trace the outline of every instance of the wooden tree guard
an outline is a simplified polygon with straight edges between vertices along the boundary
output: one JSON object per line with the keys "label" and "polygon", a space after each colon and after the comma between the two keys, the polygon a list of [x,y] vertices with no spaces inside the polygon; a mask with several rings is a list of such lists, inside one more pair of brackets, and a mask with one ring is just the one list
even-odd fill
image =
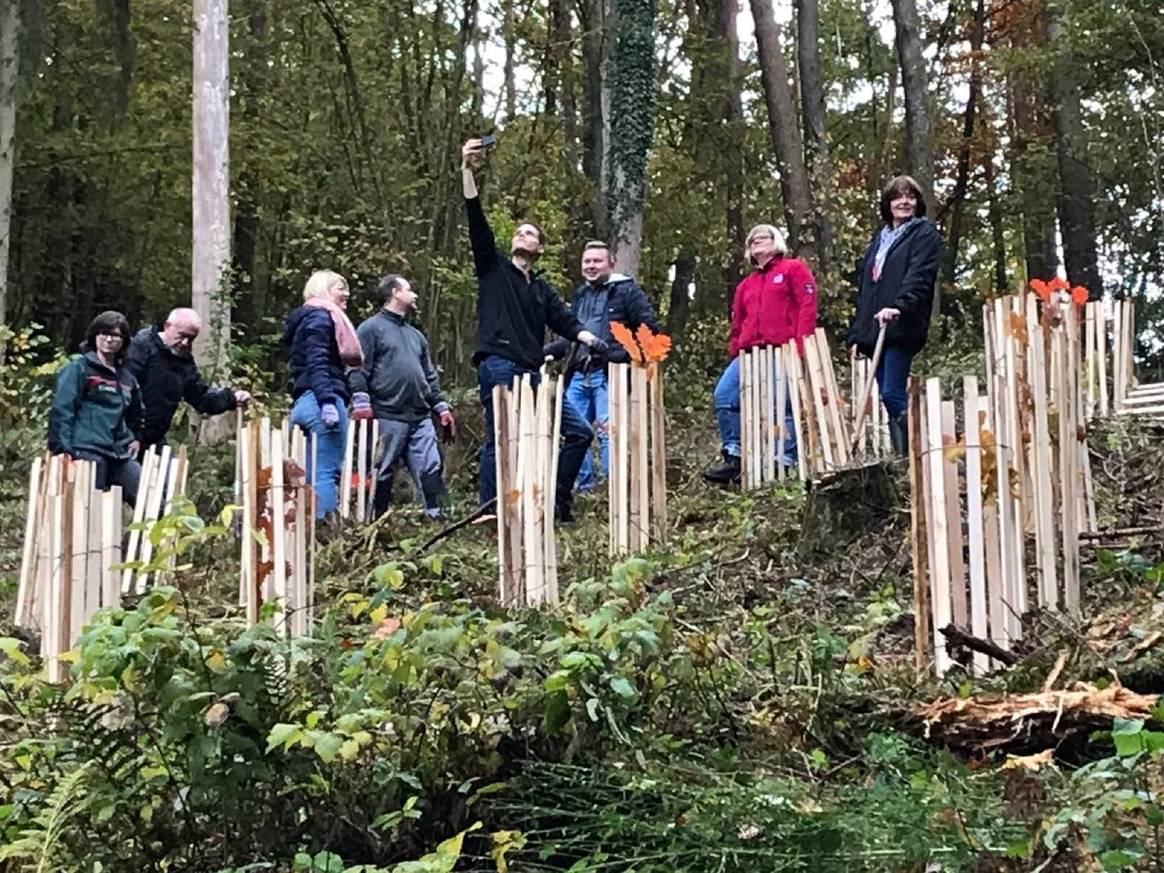
{"label": "wooden tree guard", "polygon": [[[148,564],[153,560],[154,546],[151,530],[154,523],[172,511],[175,499],[185,495],[188,467],[185,446],[180,447],[176,456],[170,446],[166,445],[145,453],[141,460],[142,468],[137,497],[124,559],[127,564]],[[123,593],[143,594],[150,585],[151,572],[126,566],[121,575],[121,589]]]}
{"label": "wooden tree guard", "polygon": [[787,400],[784,356],[780,348],[773,346],[760,346],[740,351],[739,355],[740,383],[741,459],[741,487],[746,490],[757,489],[785,479],[784,450],[787,437],[785,419]]}
{"label": "wooden tree guard", "polygon": [[68,667],[59,657],[71,649],[96,610],[121,604],[119,573],[114,567],[121,562],[122,516],[122,495],[120,485],[101,492],[94,488],[96,470],[94,462],[49,455],[34,459],[30,473],[25,534],[14,618],[16,627],[41,633],[41,652],[50,682],[64,681]]}
{"label": "wooden tree guard", "polygon": [[342,463],[339,508],[340,516],[345,519],[353,517],[364,522],[371,520],[377,482],[377,468],[382,451],[379,422],[374,419],[364,419],[357,421],[349,419],[347,425],[344,458]]}
{"label": "wooden tree guard", "polygon": [[564,384],[560,379],[550,378],[544,367],[535,387],[534,378],[528,374],[515,379],[513,387],[495,386],[493,390],[494,430],[496,453],[497,508],[500,600],[506,607],[558,602],[559,597],[554,519],[559,443]]}
{"label": "wooden tree guard", "polygon": [[309,450],[314,469],[315,446],[298,427],[273,427],[266,417],[252,421],[239,431],[237,448],[238,470],[237,492],[241,495],[242,533],[240,547],[239,601],[250,624],[258,624],[263,603],[274,603],[272,619],[274,627],[291,636],[310,636],[313,620],[315,577],[315,496],[307,477]]}
{"label": "wooden tree guard", "polygon": [[[1087,345],[1097,355],[1097,340],[1070,299],[1054,297],[1042,305],[1032,294],[994,300],[984,310],[989,395],[980,395],[977,377],[965,376],[962,385],[962,432],[955,431],[953,405],[942,400],[939,380],[927,380],[924,400],[911,398],[911,424],[911,432],[925,444],[913,450],[911,479],[916,613],[924,622],[926,589],[933,604],[932,636],[935,668],[941,673],[952,665],[939,632],[949,621],[964,632],[1007,649],[1023,637],[1022,615],[1028,610],[1027,537],[1034,539],[1034,593],[1043,610],[1079,610],[1079,535],[1094,519],[1087,451],[1081,426],[1089,404],[1087,374],[1099,371],[1083,358]],[[979,653],[971,665],[979,673],[989,668],[989,660]],[[1101,394],[1096,387],[1091,393],[1099,410]],[[927,536],[919,535],[924,520]]]}
{"label": "wooden tree guard", "polygon": [[[851,360],[850,397],[856,398],[850,411],[852,420],[850,427],[855,445],[855,455],[870,458],[883,457],[891,453],[887,414],[881,402],[878,385],[874,375],[876,367],[871,359],[858,358],[854,346]],[[869,393],[861,397],[866,385]]]}
{"label": "wooden tree guard", "polygon": [[663,543],[666,537],[666,476],[665,410],[663,404],[662,372],[658,362],[608,364],[607,383],[610,406],[610,462],[608,496],[609,520],[609,550],[612,555],[623,555],[644,550],[651,545]]}

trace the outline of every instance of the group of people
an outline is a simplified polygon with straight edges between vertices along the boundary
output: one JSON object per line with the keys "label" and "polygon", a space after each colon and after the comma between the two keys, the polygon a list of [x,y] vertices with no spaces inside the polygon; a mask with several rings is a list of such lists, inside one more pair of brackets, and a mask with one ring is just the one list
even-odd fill
{"label": "group of people", "polygon": [[[561,444],[555,495],[557,521],[572,521],[574,492],[593,489],[608,467],[606,364],[630,359],[611,334],[611,322],[659,331],[654,307],[634,278],[615,272],[611,249],[602,241],[587,242],[581,255],[581,282],[568,306],[535,267],[547,243],[539,226],[519,223],[505,252],[499,247],[481,203],[474,173],[488,146],[472,138],[462,146],[462,181],[477,290],[477,331],[474,357],[485,424],[479,475],[480,512],[488,513],[496,498],[492,389],[527,374],[536,382],[547,359],[564,359],[568,385],[561,415]],[[293,424],[309,434],[317,518],[330,519],[338,508],[348,420],[377,420],[380,436],[373,516],[388,509],[396,469],[407,466],[428,517],[439,517],[445,493],[438,439],[454,440],[458,429],[423,333],[408,322],[418,295],[404,275],[386,275],[378,285],[379,310],[355,328],[346,313],[351,292],[345,278],[331,271],[317,271],[306,281],[302,303],[285,320],[283,339],[289,353]],[[102,312],[89,327],[85,351],[60,372],[49,422],[50,450],[97,462],[97,488],[120,484],[127,503],[136,500],[140,452],[163,442],[181,400],[208,416],[246,405],[252,398],[243,390],[210,388],[200,375],[190,352],[202,325],[192,309],[175,309],[160,326],[144,328],[131,338],[127,319],[118,312]],[[940,232],[926,217],[926,197],[913,179],[900,175],[886,186],[879,201],[882,224],[859,263],[856,312],[845,340],[862,354],[871,357],[883,325],[885,337],[876,376],[888,416],[893,446],[903,454],[906,448],[906,384],[912,359],[925,343],[941,250]],[[728,363],[713,392],[722,454],[703,474],[714,483],[738,481],[740,470],[739,352],[755,347],[801,341],[817,328],[817,284],[807,264],[789,255],[778,228],[761,223],[746,235],[746,255],[751,271],[734,290]],[[785,464],[796,465],[795,438],[785,444]],[[589,452],[596,433],[599,445],[597,461]],[[783,411],[792,435],[791,407]],[[558,338],[546,343],[547,328]]]}

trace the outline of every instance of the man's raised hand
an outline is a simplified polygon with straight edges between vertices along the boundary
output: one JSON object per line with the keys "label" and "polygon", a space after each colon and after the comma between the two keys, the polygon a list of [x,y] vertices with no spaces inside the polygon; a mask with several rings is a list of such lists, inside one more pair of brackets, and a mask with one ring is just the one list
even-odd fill
{"label": "man's raised hand", "polygon": [[462,169],[472,169],[480,165],[483,158],[483,144],[480,138],[475,137],[467,140],[462,147]]}

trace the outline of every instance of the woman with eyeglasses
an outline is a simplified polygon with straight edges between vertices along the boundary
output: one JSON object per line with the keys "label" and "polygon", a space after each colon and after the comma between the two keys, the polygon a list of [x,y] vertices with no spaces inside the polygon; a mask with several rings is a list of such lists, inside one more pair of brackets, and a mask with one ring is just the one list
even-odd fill
{"label": "woman with eyeglasses", "polygon": [[88,328],[84,354],[73,358],[59,374],[49,416],[48,441],[50,452],[95,462],[95,487],[103,491],[114,485],[121,485],[123,500],[132,507],[136,501],[141,470],[138,458],[144,415],[138,385],[125,363],[130,337],[129,325],[124,315],[114,310],[98,314]]}
{"label": "woman with eyeglasses", "polygon": [[[788,256],[784,238],[773,225],[763,224],[751,228],[746,239],[746,258],[754,270],[740,282],[733,297],[729,353],[731,359],[714,390],[714,403],[722,446],[722,458],[705,470],[704,477],[712,482],[728,483],[739,481],[741,466],[740,381],[738,354],[742,351],[766,345],[780,346],[794,339],[798,342],[815,331],[817,310],[816,285],[812,272],[802,260]],[[790,402],[784,411],[788,436],[785,445],[784,466],[796,467],[797,449]]]}
{"label": "woman with eyeglasses", "polygon": [[911,176],[897,176],[882,191],[879,208],[882,225],[874,236],[858,266],[858,292],[855,315],[847,335],[847,343],[868,358],[872,358],[881,327],[885,325],[885,338],[876,376],[879,392],[888,417],[891,442],[896,453],[905,455],[908,447],[907,408],[907,382],[913,357],[925,346],[942,249],[941,235],[936,225],[925,217],[927,211],[925,197],[918,183]]}

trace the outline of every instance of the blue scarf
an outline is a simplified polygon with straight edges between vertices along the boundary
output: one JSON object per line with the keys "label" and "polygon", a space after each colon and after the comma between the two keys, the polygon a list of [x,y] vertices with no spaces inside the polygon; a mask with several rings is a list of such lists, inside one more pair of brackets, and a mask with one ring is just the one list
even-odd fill
{"label": "blue scarf", "polygon": [[906,230],[923,219],[914,217],[895,228],[888,224],[882,228],[878,238],[878,245],[872,268],[872,277],[875,282],[879,280],[885,259],[890,249]]}

